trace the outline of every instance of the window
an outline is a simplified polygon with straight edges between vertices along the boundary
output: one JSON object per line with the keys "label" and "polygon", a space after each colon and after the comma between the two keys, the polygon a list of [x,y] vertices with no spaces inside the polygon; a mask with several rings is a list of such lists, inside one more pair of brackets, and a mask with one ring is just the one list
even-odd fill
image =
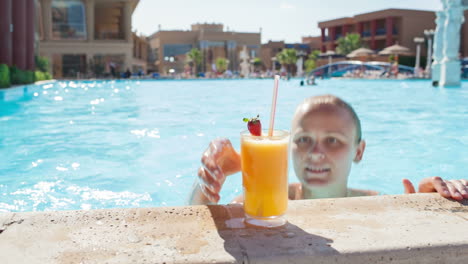
{"label": "window", "polygon": [[94,14],[95,26],[95,40],[124,40],[125,38],[124,34],[125,22],[123,19],[123,14],[124,10],[121,6],[123,2],[99,1],[95,1],[96,5],[95,6]]}
{"label": "window", "polygon": [[54,0],[52,3],[52,23],[53,39],[86,39],[86,31],[85,10],[83,2],[80,0]]}
{"label": "window", "polygon": [[192,45],[190,44],[165,44],[163,49],[164,57],[174,57],[178,55],[186,54],[187,53],[192,49]]}
{"label": "window", "polygon": [[62,56],[62,73],[63,77],[68,77],[75,78],[78,76],[78,72],[82,74],[86,72],[86,57],[83,53],[83,55],[66,55],[66,54]]}

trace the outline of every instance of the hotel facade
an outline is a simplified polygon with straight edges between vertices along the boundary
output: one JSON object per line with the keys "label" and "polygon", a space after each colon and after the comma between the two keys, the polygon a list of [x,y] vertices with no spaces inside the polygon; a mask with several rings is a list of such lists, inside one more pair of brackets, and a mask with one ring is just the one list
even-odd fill
{"label": "hotel facade", "polygon": [[283,41],[271,41],[271,40],[264,44],[262,44],[261,51],[261,58],[264,68],[263,70],[269,70],[273,71],[275,70],[279,70],[281,66],[277,60],[276,55],[284,49],[292,49],[296,50],[297,57],[303,57],[304,61],[306,60],[308,55],[314,50],[320,49],[316,42],[309,41],[314,37],[309,37],[306,39],[302,38],[302,43],[286,43]]}
{"label": "hotel facade", "polygon": [[202,68],[197,70],[200,72],[209,72],[214,70],[213,65],[217,58],[225,58],[229,61],[228,65],[228,69],[232,71],[238,71],[240,60],[239,53],[246,47],[249,58],[260,57],[261,41],[261,33],[253,33],[235,32],[227,30],[225,32],[223,24],[193,24],[190,31],[176,30],[167,31],[165,30],[160,30],[149,37],[148,40],[154,60],[153,70],[164,75],[170,72],[180,73],[186,70],[186,64],[187,60],[186,55],[192,48],[198,48],[202,54]]}
{"label": "hotel facade", "polygon": [[[371,49],[378,51],[397,43],[408,48],[415,53],[416,47],[414,41],[414,37],[424,37],[424,30],[429,29],[435,29],[435,12],[427,11],[400,9],[386,9],[378,11],[356,15],[352,17],[346,17],[325,21],[319,22],[318,25],[321,31],[321,51],[325,52],[328,50],[335,50],[338,38],[342,37],[349,33],[358,33],[361,37],[362,41]],[[422,45],[422,54],[425,54],[426,50],[425,45]]]}
{"label": "hotel facade", "polygon": [[134,35],[132,31],[132,14],[140,0],[37,0],[37,29],[39,41],[38,50],[39,55],[49,58],[51,65],[51,71],[56,78],[100,77],[96,75],[113,72],[123,72],[128,69],[132,70],[134,59]]}

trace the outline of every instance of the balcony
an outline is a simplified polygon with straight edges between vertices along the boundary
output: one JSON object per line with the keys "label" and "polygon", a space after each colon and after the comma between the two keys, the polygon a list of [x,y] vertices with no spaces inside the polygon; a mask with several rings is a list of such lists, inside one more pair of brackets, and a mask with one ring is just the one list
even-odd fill
{"label": "balcony", "polygon": [[[381,29],[377,29],[376,32],[375,36],[382,36],[386,35],[387,31],[385,28],[379,28]],[[362,38],[371,37],[371,35],[372,35],[370,30],[366,30],[362,32],[361,35]],[[392,33],[392,35],[398,35],[398,30],[395,28],[393,28]]]}
{"label": "balcony", "polygon": [[384,28],[380,28],[376,30],[376,35],[378,36],[387,34],[386,33],[386,29]]}
{"label": "balcony", "polygon": [[95,23],[94,38],[97,40],[125,40],[123,14],[124,2],[117,2],[115,3],[102,3],[96,4],[94,14],[95,12]]}
{"label": "balcony", "polygon": [[371,35],[371,31],[363,31],[361,35],[363,38],[366,37],[370,37]]}
{"label": "balcony", "polygon": [[121,32],[96,32],[95,37],[96,40],[123,40],[124,38],[124,34]]}

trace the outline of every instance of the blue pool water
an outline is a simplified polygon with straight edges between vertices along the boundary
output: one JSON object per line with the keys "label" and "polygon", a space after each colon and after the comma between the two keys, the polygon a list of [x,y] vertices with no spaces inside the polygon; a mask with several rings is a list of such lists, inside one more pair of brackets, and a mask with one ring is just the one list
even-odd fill
{"label": "blue pool water", "polygon": [[[241,118],[259,114],[267,124],[271,100],[272,80],[196,80],[192,81],[149,81],[63,82],[21,87],[0,91],[0,211],[32,211],[185,205],[195,177],[201,154],[212,138],[223,136],[231,138],[235,146],[239,149],[239,132],[246,128]],[[336,94],[352,104],[360,117],[367,146],[363,161],[354,167],[350,176],[350,187],[373,189],[386,194],[402,194],[401,179],[406,177],[418,182],[422,177],[438,175],[451,179],[467,177],[468,165],[468,82],[458,89],[440,89],[431,87],[429,81],[323,80],[316,86],[299,86],[299,80],[281,81],[278,101],[276,127],[288,130],[295,106],[307,96],[328,93]],[[241,176],[237,174],[228,178],[222,193],[222,202],[228,202],[241,192]],[[296,181],[292,168],[289,181]]]}

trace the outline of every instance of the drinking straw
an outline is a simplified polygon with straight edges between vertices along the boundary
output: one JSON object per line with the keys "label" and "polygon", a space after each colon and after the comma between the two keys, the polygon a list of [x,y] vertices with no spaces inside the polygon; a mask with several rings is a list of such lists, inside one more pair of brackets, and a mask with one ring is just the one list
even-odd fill
{"label": "drinking straw", "polygon": [[275,74],[274,81],[273,96],[272,101],[270,119],[268,136],[271,137],[273,136],[273,131],[275,114],[277,98],[278,88],[279,80],[280,76]]}

